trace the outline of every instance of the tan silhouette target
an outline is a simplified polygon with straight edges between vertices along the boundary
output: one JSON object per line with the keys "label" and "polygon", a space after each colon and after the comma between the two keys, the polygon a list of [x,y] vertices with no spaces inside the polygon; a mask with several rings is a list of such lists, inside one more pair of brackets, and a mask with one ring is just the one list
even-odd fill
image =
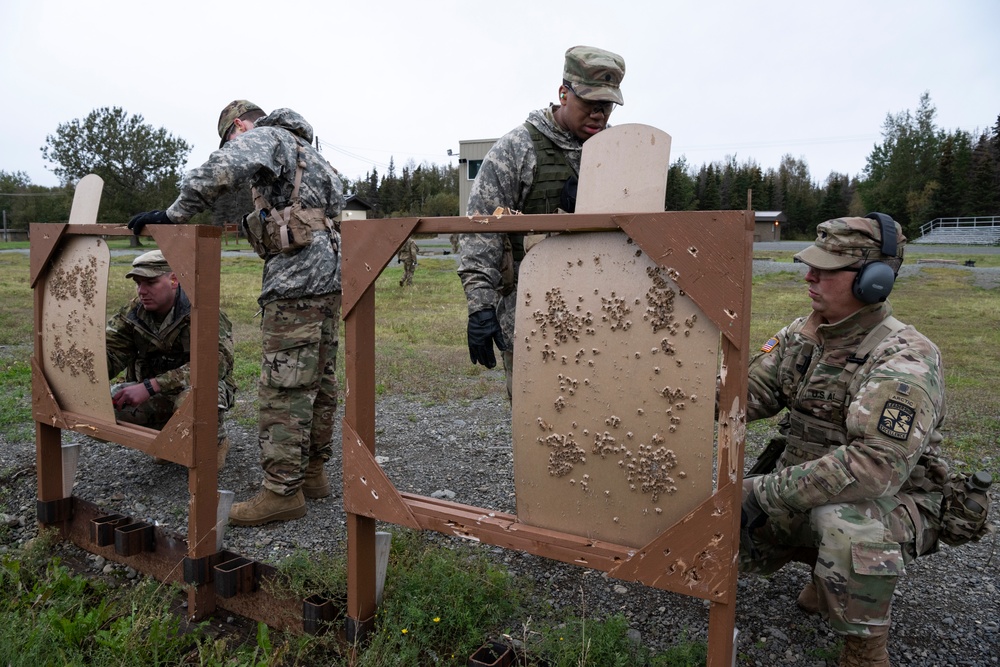
{"label": "tan silhouette target", "polygon": [[714,400],[720,337],[718,329],[672,280],[670,268],[658,267],[625,233],[612,232],[564,234],[547,238],[532,248],[521,264],[515,327],[513,418],[514,465],[518,520],[527,524],[634,547],[643,547],[713,494]]}
{"label": "tan silhouette target", "polygon": [[45,278],[42,300],[42,349],[39,355],[47,382],[62,409],[100,418],[114,424],[115,418],[109,390],[105,337],[107,290],[110,261],[108,245],[99,237],[72,237],[64,240]]}

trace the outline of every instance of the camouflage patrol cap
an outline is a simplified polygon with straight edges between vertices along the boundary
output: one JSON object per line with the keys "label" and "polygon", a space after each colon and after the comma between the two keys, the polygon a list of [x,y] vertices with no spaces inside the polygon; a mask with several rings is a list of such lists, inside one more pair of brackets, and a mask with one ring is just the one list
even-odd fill
{"label": "camouflage patrol cap", "polygon": [[154,250],[138,256],[132,262],[132,269],[126,274],[126,278],[140,277],[147,278],[153,278],[173,272],[165,259],[161,250]]}
{"label": "camouflage patrol cap", "polygon": [[566,50],[563,79],[571,85],[573,91],[578,97],[590,101],[608,101],[623,105],[623,98],[619,87],[625,72],[625,64],[622,57],[614,53],[594,47],[586,46],[576,46]]}
{"label": "camouflage patrol cap", "polygon": [[892,221],[896,229],[897,252],[893,255],[884,255],[882,251],[881,226],[878,220],[865,217],[846,217],[826,221],[818,225],[815,243],[793,256],[800,261],[814,268],[824,270],[835,270],[845,268],[860,261],[883,261],[895,259],[901,264],[903,253],[902,247],[906,240],[899,223]]}
{"label": "camouflage patrol cap", "polygon": [[223,109],[220,115],[218,125],[218,131],[221,139],[220,148],[224,146],[235,122],[235,120],[247,112],[255,110],[261,110],[260,107],[246,100],[234,100]]}

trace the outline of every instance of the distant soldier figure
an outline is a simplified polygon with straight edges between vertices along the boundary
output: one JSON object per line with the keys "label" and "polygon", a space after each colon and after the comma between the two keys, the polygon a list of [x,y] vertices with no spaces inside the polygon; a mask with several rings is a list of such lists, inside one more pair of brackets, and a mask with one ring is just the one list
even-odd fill
{"label": "distant soldier figure", "polygon": [[[108,321],[106,332],[107,362],[110,379],[125,371],[125,381],[111,387],[116,420],[161,430],[190,392],[191,303],[159,249],[137,256],[125,277],[135,280],[137,296]],[[222,470],[229,447],[223,415],[234,404],[235,384],[232,378],[234,351],[231,322],[225,313],[219,310],[218,387],[218,468]]]}
{"label": "distant soldier figure", "polygon": [[412,238],[408,238],[399,251],[397,258],[404,268],[404,274],[399,283],[400,286],[412,286],[415,269],[417,262],[418,246]]}

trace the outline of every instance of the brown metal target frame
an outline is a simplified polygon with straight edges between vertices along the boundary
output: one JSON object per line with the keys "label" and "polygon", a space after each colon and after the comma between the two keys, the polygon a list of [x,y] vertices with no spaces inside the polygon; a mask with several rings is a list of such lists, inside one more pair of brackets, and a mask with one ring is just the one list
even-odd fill
{"label": "brown metal target frame", "polygon": [[[716,667],[733,664],[739,525],[744,450],[754,214],[749,211],[729,211],[604,214],[485,216],[343,221],[343,317],[345,321],[345,415],[343,421],[343,480],[348,539],[347,639],[362,641],[374,625],[376,606],[375,541],[376,521],[474,539],[481,542],[606,572],[609,576],[709,601],[709,666]],[[685,516],[640,549],[521,523],[516,515],[398,491],[376,461],[375,396],[375,282],[409,235],[482,232],[543,234],[570,231],[623,231],[661,268],[676,271],[676,283],[721,332],[718,413],[715,425],[716,491]]]}

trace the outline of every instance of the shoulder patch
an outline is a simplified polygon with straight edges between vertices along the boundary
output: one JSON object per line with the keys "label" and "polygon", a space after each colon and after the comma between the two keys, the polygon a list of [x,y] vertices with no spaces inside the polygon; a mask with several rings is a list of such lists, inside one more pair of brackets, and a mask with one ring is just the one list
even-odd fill
{"label": "shoulder patch", "polygon": [[773,350],[778,343],[778,339],[776,337],[772,337],[761,346],[760,350],[763,352],[768,353]]}
{"label": "shoulder patch", "polygon": [[899,440],[906,440],[912,427],[915,415],[915,408],[901,401],[889,399],[885,403],[878,422],[877,430],[888,437]]}

